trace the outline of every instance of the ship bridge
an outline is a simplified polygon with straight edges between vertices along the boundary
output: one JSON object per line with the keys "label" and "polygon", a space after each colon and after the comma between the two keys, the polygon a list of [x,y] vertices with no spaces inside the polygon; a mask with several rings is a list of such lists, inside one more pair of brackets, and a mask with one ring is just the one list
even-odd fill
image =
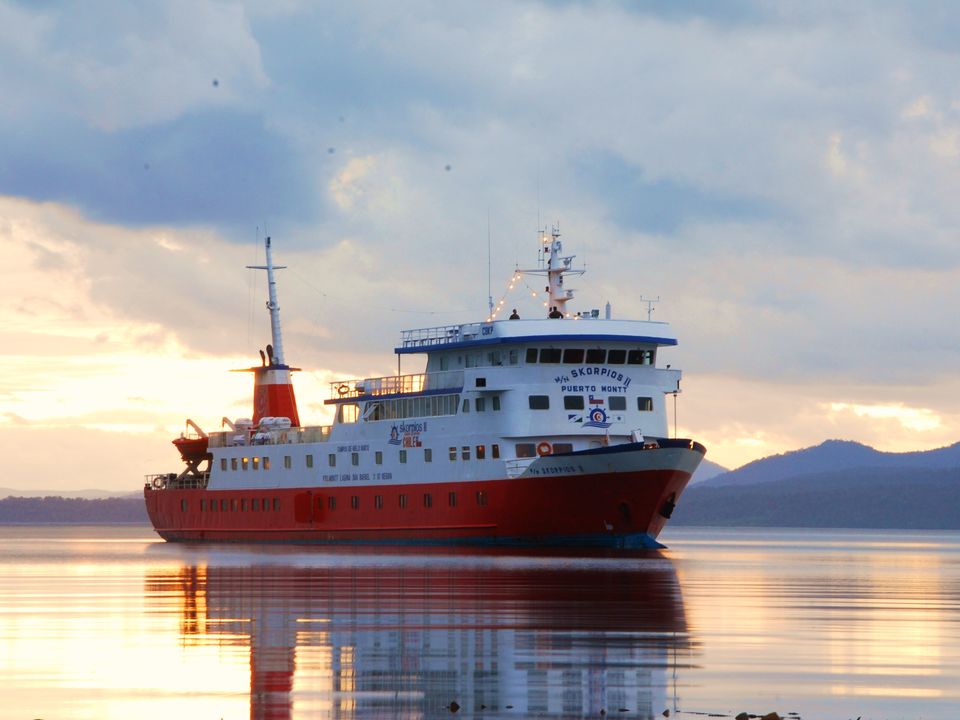
{"label": "ship bridge", "polygon": [[397,354],[410,354],[493,345],[558,342],[627,343],[662,346],[677,345],[676,337],[667,322],[601,319],[588,315],[562,319],[502,320],[451,325],[402,331],[400,345],[394,349]]}

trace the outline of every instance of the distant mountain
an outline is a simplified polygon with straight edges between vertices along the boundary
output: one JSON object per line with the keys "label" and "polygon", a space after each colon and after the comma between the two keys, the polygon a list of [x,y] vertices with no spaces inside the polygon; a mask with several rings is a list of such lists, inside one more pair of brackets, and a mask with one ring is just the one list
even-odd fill
{"label": "distant mountain", "polygon": [[853,441],[829,440],[817,446],[764,458],[704,481],[703,486],[718,487],[728,485],[743,485],[773,482],[803,475],[869,468],[878,469],[931,469],[960,467],[960,443],[934,450],[899,453],[880,452],[868,446]]}
{"label": "distant mountain", "polygon": [[700,484],[685,491],[671,519],[671,525],[761,527],[819,527],[887,529],[960,529],[960,468],[934,469],[919,467],[888,467],[848,469],[802,475],[791,478],[735,484]]}
{"label": "distant mountain", "polygon": [[92,499],[51,496],[42,498],[32,497],[8,497],[0,500],[0,524],[93,524],[116,523],[149,523],[143,499],[135,497]]}
{"label": "distant mountain", "polygon": [[701,462],[698,468],[695,472],[691,480],[691,484],[699,484],[711,479],[719,475],[729,472],[728,469],[714,462],[704,459]]}
{"label": "distant mountain", "polygon": [[127,497],[140,496],[141,491],[129,492],[121,492],[96,489],[66,490],[41,490],[19,489],[0,487],[0,499],[7,497],[47,497],[56,496],[68,498],[81,498],[92,499],[114,497]]}

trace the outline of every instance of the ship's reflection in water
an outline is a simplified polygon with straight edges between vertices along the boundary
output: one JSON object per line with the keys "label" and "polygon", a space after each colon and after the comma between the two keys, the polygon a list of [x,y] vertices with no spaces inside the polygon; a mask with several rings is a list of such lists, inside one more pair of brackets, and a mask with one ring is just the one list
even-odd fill
{"label": "ship's reflection in water", "polygon": [[675,674],[689,662],[691,650],[678,581],[671,561],[656,553],[568,558],[561,554],[461,553],[370,549],[315,552],[238,549],[212,552],[198,549],[191,562],[177,570],[155,571],[147,579],[147,594],[179,601],[182,639],[188,647],[213,644],[249,654],[251,718],[404,716],[408,717],[449,717],[452,711],[474,716],[599,717],[602,712],[623,717],[659,717],[665,709],[676,709]]}

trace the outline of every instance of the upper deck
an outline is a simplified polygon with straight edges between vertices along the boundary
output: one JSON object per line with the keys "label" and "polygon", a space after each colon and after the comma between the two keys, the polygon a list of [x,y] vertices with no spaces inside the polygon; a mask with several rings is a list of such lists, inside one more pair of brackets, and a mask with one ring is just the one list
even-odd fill
{"label": "upper deck", "polygon": [[499,320],[401,331],[401,345],[395,348],[396,354],[408,354],[502,344],[514,344],[573,341],[578,342],[626,342],[665,346],[677,345],[677,340],[667,322],[601,319],[594,317],[576,316],[572,318],[553,319]]}

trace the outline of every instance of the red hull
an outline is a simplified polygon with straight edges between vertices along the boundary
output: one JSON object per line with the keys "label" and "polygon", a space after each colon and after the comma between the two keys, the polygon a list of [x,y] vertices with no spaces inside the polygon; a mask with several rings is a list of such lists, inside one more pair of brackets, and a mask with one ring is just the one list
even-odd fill
{"label": "red hull", "polygon": [[689,479],[689,472],[667,469],[554,477],[526,477],[491,481],[350,487],[318,486],[312,488],[240,490],[170,489],[144,488],[147,510],[158,534],[169,541],[269,542],[376,542],[638,546],[652,546]]}

